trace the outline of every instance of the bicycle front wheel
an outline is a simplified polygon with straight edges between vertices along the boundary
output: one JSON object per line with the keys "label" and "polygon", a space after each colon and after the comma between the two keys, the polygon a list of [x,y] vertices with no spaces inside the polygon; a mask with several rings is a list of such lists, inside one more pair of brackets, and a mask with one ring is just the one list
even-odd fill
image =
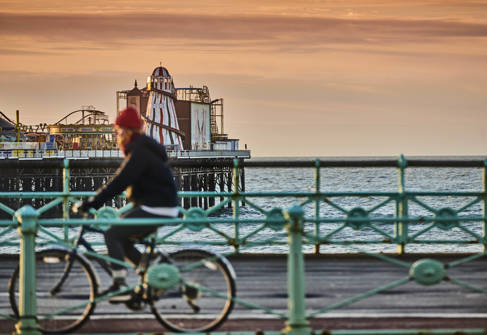
{"label": "bicycle front wheel", "polygon": [[177,267],[181,273],[182,283],[163,292],[153,289],[149,289],[150,295],[149,304],[158,321],[171,331],[180,332],[204,332],[214,330],[224,322],[233,308],[234,303],[232,298],[236,296],[236,291],[233,270],[218,255],[205,251],[196,249],[180,250],[170,255],[170,262]]}
{"label": "bicycle front wheel", "polygon": [[[84,259],[73,253],[60,249],[50,249],[36,253],[36,293],[38,322],[43,333],[50,334],[66,333],[74,330],[81,326],[87,319],[95,307],[94,299],[98,288],[93,271]],[[19,298],[19,267],[17,267],[10,278],[9,285],[9,296],[11,307],[15,315],[19,316],[18,304]]]}

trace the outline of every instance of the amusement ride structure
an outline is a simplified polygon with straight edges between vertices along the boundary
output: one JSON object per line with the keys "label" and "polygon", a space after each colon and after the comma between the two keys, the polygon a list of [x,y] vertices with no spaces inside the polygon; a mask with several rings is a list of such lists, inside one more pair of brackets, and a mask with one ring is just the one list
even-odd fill
{"label": "amusement ride structure", "polygon": [[[212,157],[250,158],[250,152],[246,150],[239,150],[238,139],[230,139],[223,131],[223,99],[211,99],[208,87],[176,88],[172,77],[166,67],[160,66],[155,68],[147,80],[146,86],[139,89],[136,80],[133,89],[116,92],[117,102],[117,114],[125,107],[132,106],[136,108],[144,121],[146,134],[165,146],[171,156],[175,158]],[[113,126],[109,121],[108,115],[92,106],[84,106],[79,109],[69,113],[53,124],[24,125],[20,122],[18,110],[16,122],[11,121],[4,113],[0,119],[0,158],[20,158],[24,159],[49,157],[90,158],[98,157],[107,158],[120,158],[121,154],[116,145]]]}

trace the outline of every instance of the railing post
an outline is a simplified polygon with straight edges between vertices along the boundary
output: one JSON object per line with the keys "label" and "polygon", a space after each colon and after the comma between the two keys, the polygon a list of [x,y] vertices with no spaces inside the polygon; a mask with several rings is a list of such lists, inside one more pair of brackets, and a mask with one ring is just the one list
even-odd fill
{"label": "railing post", "polygon": [[[240,215],[239,188],[239,166],[240,162],[238,158],[233,159],[233,188],[234,186],[233,195],[234,193],[233,200],[233,218],[238,220]],[[238,253],[239,245],[238,247],[239,240],[239,224],[237,221],[235,224],[235,232],[234,230],[235,238],[235,248]]]}
{"label": "railing post", "polygon": [[302,207],[298,206],[294,206],[287,211],[289,238],[289,249],[287,270],[288,274],[288,319],[285,327],[282,332],[289,335],[307,335],[311,334],[311,330],[309,322],[306,318],[306,311],[305,296],[306,292],[305,285],[305,275],[304,258],[302,250],[302,236],[304,229],[304,211]]}
{"label": "railing post", "polygon": [[483,252],[487,252],[487,158],[485,161],[484,159],[483,178],[483,197],[484,195],[483,202],[483,215],[484,217],[483,230],[482,230],[484,242],[483,243]]}
{"label": "railing post", "polygon": [[[320,163],[320,159],[316,159],[315,162],[315,192],[317,196],[320,194],[321,187]],[[315,226],[315,235],[317,242],[315,243],[314,250],[315,248],[314,253],[316,254],[320,254],[320,223],[316,221]],[[316,198],[315,203],[315,219],[319,219],[320,215],[320,207],[321,199]]]}
{"label": "railing post", "polygon": [[37,219],[39,214],[31,205],[27,205],[16,211],[15,216],[20,224],[19,231],[21,236],[20,245],[19,300],[19,321],[15,324],[16,334],[29,335],[40,335],[41,333],[37,321],[36,312],[37,308],[36,301],[36,279],[35,246],[35,236],[37,228]]}
{"label": "railing post", "polygon": [[[69,201],[68,197],[70,190],[70,178],[69,161],[68,159],[64,159],[63,163],[63,219],[65,220],[69,219]],[[69,238],[69,226],[65,224],[64,229],[64,238],[66,242]]]}
{"label": "railing post", "polygon": [[[396,217],[407,218],[408,216],[408,200],[405,194],[405,169],[407,166],[407,161],[403,154],[401,155],[398,161],[399,177],[399,198],[396,204]],[[408,235],[408,223],[399,219],[396,223],[396,236],[399,238],[398,251],[399,254],[405,254],[405,247],[407,243]]]}

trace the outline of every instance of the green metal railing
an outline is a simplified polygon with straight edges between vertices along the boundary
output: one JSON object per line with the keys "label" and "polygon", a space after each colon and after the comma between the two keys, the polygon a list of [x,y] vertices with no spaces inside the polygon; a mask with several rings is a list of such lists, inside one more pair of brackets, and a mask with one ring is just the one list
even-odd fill
{"label": "green metal railing", "polygon": [[[312,333],[309,323],[310,319],[412,281],[427,286],[447,281],[461,287],[487,295],[487,290],[455,278],[448,274],[449,269],[485,256],[487,243],[487,160],[407,160],[402,156],[397,160],[346,160],[275,162],[245,162],[244,166],[236,159],[234,163],[234,192],[181,192],[179,197],[205,197],[224,198],[222,202],[206,210],[200,208],[180,209],[185,218],[171,219],[119,219],[109,210],[101,210],[96,219],[70,218],[69,204],[93,193],[89,192],[70,192],[69,187],[69,161],[65,161],[63,192],[50,192],[0,193],[0,198],[47,198],[52,200],[37,210],[27,205],[17,210],[0,203],[0,210],[13,216],[13,221],[2,220],[0,238],[9,238],[0,242],[4,246],[15,246],[19,243],[11,240],[12,232],[18,228],[20,236],[20,316],[15,331],[20,334],[38,334],[36,323],[35,280],[34,254],[37,247],[57,242],[68,245],[72,239],[70,227],[81,225],[136,224],[152,224],[163,225],[157,237],[157,242],[164,245],[194,243],[195,241],[181,238],[182,233],[189,231],[195,234],[211,232],[211,236],[197,242],[223,248],[225,254],[243,253],[264,246],[285,247],[288,257],[288,312],[283,313],[235,298],[235,302],[247,307],[257,309],[285,320],[285,327],[282,332],[288,334],[308,335]],[[312,245],[315,253],[321,253],[320,246],[339,246],[350,252],[357,252],[392,263],[407,270],[402,278],[314,311],[307,311],[305,297],[304,247]],[[313,192],[239,192],[238,168],[250,168],[264,167],[311,168],[315,171]],[[408,167],[459,167],[484,169],[482,191],[455,192],[447,191],[408,191],[405,172]],[[398,192],[373,191],[350,191],[330,192],[321,190],[322,169],[333,167],[353,167],[398,168]],[[405,254],[409,245],[460,245],[478,245],[478,251],[446,264],[427,257],[411,263],[390,255],[371,251],[369,246],[397,246],[397,254]],[[449,197],[464,199],[456,210],[450,206],[436,208],[422,198],[426,197],[439,198]],[[44,219],[41,214],[58,205],[63,205],[63,219]],[[269,208],[265,203],[267,199],[289,199],[296,202],[294,206]],[[476,329],[457,330],[430,330],[431,334],[454,334],[460,331],[466,334],[484,334],[486,330]],[[330,331],[330,334],[379,334],[385,331]],[[215,216],[230,203],[233,209],[231,217]],[[463,215],[478,204],[482,204],[482,213]],[[418,334],[423,331],[398,330],[386,332],[396,334]],[[433,230],[442,231],[447,238],[435,239],[430,236]],[[364,240],[361,236],[364,230],[378,237]],[[376,203],[365,207],[359,199],[373,199]],[[411,215],[410,206],[421,208],[421,215]],[[452,231],[459,231],[466,237],[461,239],[450,236]],[[391,215],[378,214],[378,209],[393,210]],[[339,234],[345,230],[358,233],[344,237]],[[243,208],[252,210],[253,215],[242,215]],[[339,200],[352,199],[345,207]],[[472,228],[472,223],[480,225],[481,230]],[[261,234],[270,230],[273,234]],[[125,206],[119,213],[129,209]],[[329,215],[325,207],[334,214]]]}

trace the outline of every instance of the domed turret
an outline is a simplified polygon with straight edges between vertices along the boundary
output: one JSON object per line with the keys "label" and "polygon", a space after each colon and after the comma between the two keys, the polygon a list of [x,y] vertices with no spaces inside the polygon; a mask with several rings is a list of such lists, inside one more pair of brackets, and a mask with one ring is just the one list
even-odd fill
{"label": "domed turret", "polygon": [[147,82],[147,89],[149,90],[153,89],[158,90],[162,90],[169,93],[174,94],[176,92],[172,78],[168,71],[165,67],[159,66],[153,70],[152,75],[148,77]]}
{"label": "domed turret", "polygon": [[171,78],[171,76],[168,71],[165,67],[160,66],[156,68],[155,68],[152,74],[153,77],[162,77]]}

